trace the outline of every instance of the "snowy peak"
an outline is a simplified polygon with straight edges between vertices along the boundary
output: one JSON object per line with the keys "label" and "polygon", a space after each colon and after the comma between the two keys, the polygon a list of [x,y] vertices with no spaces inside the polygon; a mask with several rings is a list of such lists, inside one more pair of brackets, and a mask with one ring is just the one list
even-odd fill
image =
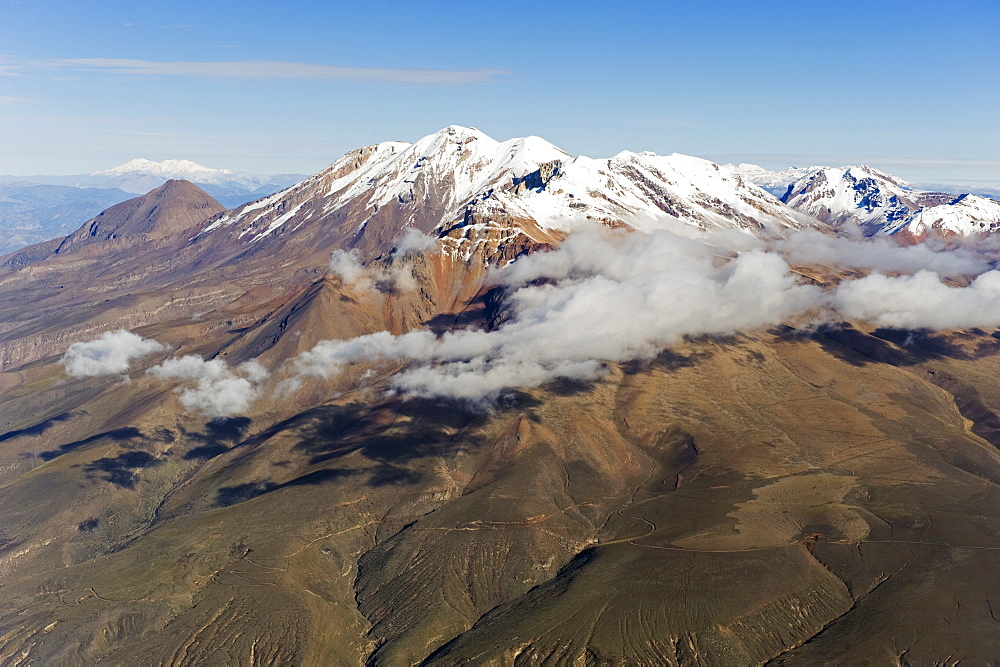
{"label": "snowy peak", "polygon": [[791,184],[824,168],[823,166],[799,167],[792,167],[779,171],[772,171],[755,164],[743,163],[737,165],[727,164],[722,167],[739,175],[746,181],[764,189],[778,197],[783,196]]}
{"label": "snowy peak", "polygon": [[756,187],[748,186],[736,175],[707,160],[680,154],[663,156],[648,152],[636,153],[624,151],[608,159],[576,158],[561,164],[544,189],[524,194],[510,204],[547,228],[565,229],[576,220],[589,219],[612,225],[624,224],[643,231],[664,228],[687,234],[713,228],[731,228],[758,233],[780,233],[784,229],[810,224],[809,220],[790,211],[773,197]]}
{"label": "snowy peak", "polygon": [[918,240],[929,234],[952,235],[971,235],[997,231],[1000,227],[1000,202],[991,199],[970,194],[965,194],[945,203],[922,208],[896,229],[889,229],[886,233],[906,232]]}
{"label": "snowy peak", "polygon": [[836,168],[826,167],[793,183],[781,200],[793,208],[832,225],[857,224],[868,234],[906,218],[922,206],[920,192],[911,190],[906,182],[867,166],[862,165]]}
{"label": "snowy peak", "polygon": [[502,245],[499,239],[526,245],[548,243],[582,219],[643,230],[666,228],[690,235],[709,229],[731,228],[762,235],[782,234],[788,229],[817,223],[783,205],[776,198],[712,162],[689,156],[623,152],[609,159],[573,157],[543,139],[532,136],[499,142],[476,129],[450,126],[413,143],[387,142],[352,151],[323,171],[284,192],[239,208],[213,221],[202,234],[222,231],[236,243],[255,243],[269,237],[305,233],[306,228],[329,226],[323,237],[378,255],[406,226],[451,240],[446,244],[462,257],[481,252],[484,243],[495,249]]}
{"label": "snowy peak", "polygon": [[107,170],[93,172],[88,175],[113,177],[139,173],[164,177],[170,179],[199,180],[230,176],[237,172],[226,169],[214,169],[201,165],[189,160],[177,159],[170,159],[158,162],[142,158],[138,158]]}
{"label": "snowy peak", "polygon": [[170,159],[157,162],[143,158],[137,158],[110,169],[90,173],[78,178],[74,184],[108,188],[112,187],[136,194],[143,194],[171,179],[187,180],[205,188],[227,206],[234,206],[281,189],[298,182],[302,179],[302,175],[256,175],[225,169],[210,168],[186,159]]}
{"label": "snowy peak", "polygon": [[835,226],[856,225],[867,235],[893,235],[902,233],[918,240],[930,234],[951,234],[972,235],[994,230],[1000,219],[1000,203],[972,195],[955,196],[950,194],[913,189],[906,181],[867,166],[863,165],[837,168],[824,168],[792,184],[783,199],[790,207]]}

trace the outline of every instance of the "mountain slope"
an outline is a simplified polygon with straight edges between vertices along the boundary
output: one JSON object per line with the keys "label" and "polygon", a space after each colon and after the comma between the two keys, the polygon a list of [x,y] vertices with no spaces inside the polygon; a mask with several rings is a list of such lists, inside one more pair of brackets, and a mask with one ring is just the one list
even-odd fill
{"label": "mountain slope", "polygon": [[189,228],[202,221],[226,210],[223,206],[198,187],[188,181],[170,180],[163,185],[142,196],[113,206],[91,220],[75,232],[67,236],[56,252],[65,254],[91,243],[100,242],[122,237],[141,237],[147,240],[157,240]]}

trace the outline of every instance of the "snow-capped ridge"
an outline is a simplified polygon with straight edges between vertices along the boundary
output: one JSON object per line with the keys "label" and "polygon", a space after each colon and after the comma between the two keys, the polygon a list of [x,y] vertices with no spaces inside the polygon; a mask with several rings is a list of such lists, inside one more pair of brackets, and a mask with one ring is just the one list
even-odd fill
{"label": "snow-capped ridge", "polygon": [[181,159],[170,159],[157,162],[142,158],[136,158],[114,168],[89,173],[88,175],[115,177],[138,172],[140,173],[187,180],[197,180],[201,177],[212,176],[228,176],[238,173],[228,169],[216,169],[204,166],[189,160]]}
{"label": "snow-capped ridge", "polygon": [[136,158],[118,166],[77,177],[76,186],[115,187],[127,192],[141,195],[171,179],[187,180],[210,189],[211,193],[229,206],[241,204],[250,199],[247,195],[271,193],[289,186],[301,180],[302,176],[293,174],[275,175],[257,175],[226,169],[210,168],[187,159],[170,159],[157,162],[143,158]]}
{"label": "snow-capped ridge", "polygon": [[525,234],[535,234],[539,242],[549,233],[563,233],[579,220],[590,220],[648,230],[666,227],[689,234],[711,228],[734,228],[755,233],[777,234],[815,222],[785,207],[769,193],[743,182],[739,176],[705,159],[675,153],[664,157],[651,152],[622,152],[610,158],[573,157],[537,135],[498,141],[476,129],[452,125],[411,143],[385,141],[350,152],[319,173],[285,192],[245,206],[214,221],[203,234],[235,225],[237,238],[253,243],[273,233],[293,231],[308,222],[334,216],[351,220],[352,228],[341,230],[343,234],[373,233],[370,225],[380,226],[379,238],[412,225],[428,234],[460,234],[465,221],[476,220],[475,225],[514,225]]}
{"label": "snow-capped ridge", "polygon": [[905,233],[918,240],[930,234],[974,235],[996,230],[1000,220],[1000,203],[973,195],[956,195],[919,190],[904,180],[866,165],[825,167],[793,183],[782,200],[792,208],[835,226],[857,225],[865,235],[893,235]]}
{"label": "snow-capped ridge", "polygon": [[720,165],[725,169],[730,170],[740,175],[745,181],[762,188],[778,197],[783,196],[791,184],[824,168],[823,166],[798,167],[793,166],[780,171],[772,171],[758,165],[749,163],[741,163],[737,165],[730,164]]}

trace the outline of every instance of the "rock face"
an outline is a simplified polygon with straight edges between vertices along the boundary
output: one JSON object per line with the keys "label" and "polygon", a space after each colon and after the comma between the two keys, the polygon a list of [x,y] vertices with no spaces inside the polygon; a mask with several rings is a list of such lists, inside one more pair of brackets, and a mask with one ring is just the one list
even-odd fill
{"label": "rock face", "polygon": [[[239,416],[209,420],[180,399],[179,384],[144,372],[167,358],[191,354],[236,366],[254,358],[275,374],[318,341],[386,331],[489,329],[503,320],[503,298],[486,282],[490,267],[561,244],[570,213],[616,227],[771,236],[805,225],[823,227],[734,175],[696,158],[626,153],[604,161],[570,157],[536,138],[499,143],[471,129],[451,127],[411,145],[394,142],[361,149],[285,192],[224,212],[182,182],[104,216],[58,253],[36,248],[37,260],[4,266],[0,279],[0,664],[284,662],[298,664],[804,664],[880,662],[997,662],[995,613],[1000,587],[993,555],[1000,547],[998,423],[1000,346],[988,330],[931,334],[878,330],[860,323],[800,332],[787,328],[683,341],[646,363],[608,363],[599,381],[559,381],[510,393],[488,410],[437,400],[400,398],[389,390],[402,361],[347,364],[339,375],[275,387]],[[121,376],[68,377],[58,361],[69,345],[119,327],[164,343]],[[331,268],[332,253],[365,264],[367,281]]]}

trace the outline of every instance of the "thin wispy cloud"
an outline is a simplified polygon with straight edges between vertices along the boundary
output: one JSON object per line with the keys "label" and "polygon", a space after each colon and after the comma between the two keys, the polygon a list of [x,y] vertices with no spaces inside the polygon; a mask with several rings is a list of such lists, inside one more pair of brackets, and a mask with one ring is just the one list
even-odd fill
{"label": "thin wispy cloud", "polygon": [[[134,59],[82,58],[78,59],[52,59],[25,61],[6,65],[13,72],[17,69],[40,69],[104,71],[116,74],[244,79],[306,79],[368,81],[405,84],[460,85],[494,81],[507,72],[497,69],[457,70],[408,69],[345,67],[292,62],[247,60],[239,61],[200,62],[196,61],[166,62]],[[1,73],[5,65],[0,65]]]}

